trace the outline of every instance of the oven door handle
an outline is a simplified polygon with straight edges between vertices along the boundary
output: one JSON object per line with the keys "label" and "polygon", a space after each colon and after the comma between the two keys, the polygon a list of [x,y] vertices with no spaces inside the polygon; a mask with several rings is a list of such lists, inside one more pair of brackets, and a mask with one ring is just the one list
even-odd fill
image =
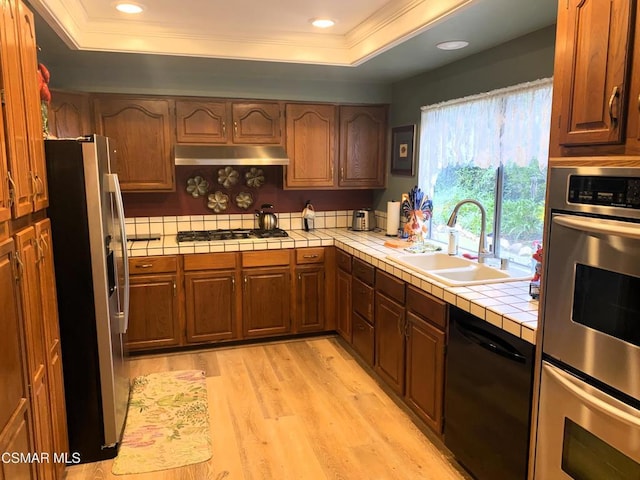
{"label": "oven door handle", "polygon": [[618,419],[631,426],[636,428],[640,428],[640,418],[623,411],[592,395],[585,391],[576,384],[577,381],[565,374],[559,372],[549,365],[545,364],[543,367],[547,373],[551,376],[567,390],[574,395],[579,398],[585,403],[611,417]]}
{"label": "oven door handle", "polygon": [[640,228],[635,224],[630,224],[627,222],[622,222],[602,219],[598,219],[597,222],[584,220],[576,217],[563,215],[557,215],[553,217],[553,222],[559,225],[576,230],[605,235],[616,236],[622,236],[634,239],[640,239]]}

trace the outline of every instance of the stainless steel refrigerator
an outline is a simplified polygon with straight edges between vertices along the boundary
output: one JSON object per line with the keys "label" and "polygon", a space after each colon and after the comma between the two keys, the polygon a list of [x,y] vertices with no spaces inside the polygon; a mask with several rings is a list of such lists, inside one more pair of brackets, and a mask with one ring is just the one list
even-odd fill
{"label": "stainless steel refrigerator", "polygon": [[124,338],[128,324],[129,284],[123,204],[115,164],[116,159],[113,144],[107,137],[93,135],[76,139],[45,141],[45,146],[50,203],[48,214],[51,219],[59,315],[70,452],[79,452],[82,464],[114,457],[122,435],[129,396],[129,378]]}

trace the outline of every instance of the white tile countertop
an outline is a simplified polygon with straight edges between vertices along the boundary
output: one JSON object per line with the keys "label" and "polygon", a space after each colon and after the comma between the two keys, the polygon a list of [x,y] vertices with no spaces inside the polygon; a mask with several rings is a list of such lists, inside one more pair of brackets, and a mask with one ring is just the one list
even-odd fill
{"label": "white tile countertop", "polygon": [[538,301],[531,298],[528,292],[529,281],[519,281],[460,287],[447,286],[386,260],[386,256],[406,253],[403,249],[385,247],[384,243],[388,238],[381,232],[358,232],[345,228],[324,228],[306,232],[302,230],[288,230],[289,238],[227,240],[207,242],[182,242],[178,245],[175,234],[161,236],[160,240],[128,242],[129,256],[145,256],[276,249],[334,245],[352,255],[407,282],[500,328],[535,345],[538,313]]}

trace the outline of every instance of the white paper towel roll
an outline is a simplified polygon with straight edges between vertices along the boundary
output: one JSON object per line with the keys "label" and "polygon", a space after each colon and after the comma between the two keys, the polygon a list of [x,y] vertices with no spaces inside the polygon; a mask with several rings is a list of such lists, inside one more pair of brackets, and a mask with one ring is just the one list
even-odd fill
{"label": "white paper towel roll", "polygon": [[399,227],[400,219],[400,201],[391,201],[387,203],[387,223],[386,234],[390,236],[397,236],[397,232]]}

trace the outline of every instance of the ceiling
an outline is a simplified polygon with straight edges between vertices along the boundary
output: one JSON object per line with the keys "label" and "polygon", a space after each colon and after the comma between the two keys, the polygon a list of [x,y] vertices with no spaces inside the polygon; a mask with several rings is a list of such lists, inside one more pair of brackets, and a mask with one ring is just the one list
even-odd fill
{"label": "ceiling", "polygon": [[[48,49],[50,54],[72,58],[80,52],[108,52],[146,54],[173,58],[179,62],[217,62],[231,73],[262,70],[277,65],[282,75],[303,77],[326,72],[334,79],[382,82],[393,82],[455,61],[555,23],[558,0],[323,0],[238,0],[223,2],[204,0],[134,0],[146,8],[141,14],[133,16],[117,12],[113,0],[28,0],[37,14],[38,41]],[[445,51],[435,48],[436,43],[448,40],[467,40],[471,45],[461,50]],[[336,25],[323,31],[311,26],[309,19],[328,16],[336,21]]]}

